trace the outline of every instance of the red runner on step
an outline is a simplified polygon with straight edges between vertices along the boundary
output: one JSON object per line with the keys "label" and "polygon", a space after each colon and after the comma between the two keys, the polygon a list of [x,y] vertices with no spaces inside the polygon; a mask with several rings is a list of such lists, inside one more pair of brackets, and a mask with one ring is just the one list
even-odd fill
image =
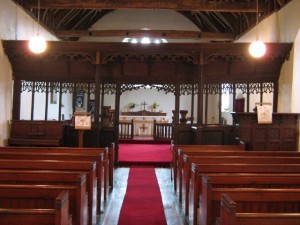
{"label": "red runner on step", "polygon": [[121,210],[118,225],[167,225],[160,191],[155,172],[154,168],[136,167],[130,168],[127,189],[124,200]]}
{"label": "red runner on step", "polygon": [[170,163],[171,161],[171,155],[170,144],[119,144],[119,161],[122,162],[135,163],[133,162],[145,163],[149,162],[164,163]]}

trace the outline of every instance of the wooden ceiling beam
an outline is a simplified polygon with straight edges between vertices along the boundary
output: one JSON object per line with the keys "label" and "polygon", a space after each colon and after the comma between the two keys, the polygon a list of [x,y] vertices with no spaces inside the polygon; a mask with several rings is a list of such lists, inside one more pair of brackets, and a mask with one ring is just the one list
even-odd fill
{"label": "wooden ceiling beam", "polygon": [[124,37],[132,38],[151,37],[155,38],[178,39],[204,39],[221,40],[232,41],[236,39],[236,34],[230,33],[221,33],[205,32],[189,31],[167,30],[58,30],[54,32],[57,37],[66,38],[77,37],[75,38],[86,37],[115,37],[126,38]]}
{"label": "wooden ceiling beam", "polygon": [[[78,9],[165,9],[187,11],[207,11],[214,12],[212,11],[225,12],[237,12],[252,13],[257,11],[256,2],[233,2],[197,0],[192,0],[188,1],[184,0],[134,0],[136,1],[128,0],[117,1],[97,0],[99,1],[91,0],[84,0],[86,1],[78,0],[41,0],[40,3],[41,8],[71,9],[77,8]],[[37,8],[38,6],[36,0],[25,0],[24,5],[28,8]],[[259,3],[259,8],[258,6],[260,12],[266,12],[268,8],[266,3]]]}

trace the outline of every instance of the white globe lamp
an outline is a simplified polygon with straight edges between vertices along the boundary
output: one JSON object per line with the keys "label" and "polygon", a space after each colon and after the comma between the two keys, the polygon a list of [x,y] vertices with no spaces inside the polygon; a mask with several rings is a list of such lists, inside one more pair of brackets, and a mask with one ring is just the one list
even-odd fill
{"label": "white globe lamp", "polygon": [[45,51],[47,46],[46,42],[44,38],[38,35],[37,35],[33,37],[32,37],[29,42],[29,48],[33,53],[38,54],[39,54]]}
{"label": "white globe lamp", "polygon": [[259,58],[265,55],[266,51],[266,46],[264,42],[260,41],[255,41],[251,43],[249,47],[249,52],[251,56],[255,58]]}

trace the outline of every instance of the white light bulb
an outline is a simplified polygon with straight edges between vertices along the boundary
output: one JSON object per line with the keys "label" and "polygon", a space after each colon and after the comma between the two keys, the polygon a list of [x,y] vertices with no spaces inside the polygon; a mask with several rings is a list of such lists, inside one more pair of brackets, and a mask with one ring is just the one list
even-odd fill
{"label": "white light bulb", "polygon": [[136,44],[138,43],[138,40],[135,38],[134,37],[131,41],[131,43]]}
{"label": "white light bulb", "polygon": [[149,37],[144,37],[141,39],[141,43],[144,44],[150,44],[151,42]]}
{"label": "white light bulb", "polygon": [[254,41],[256,42],[252,42],[249,47],[249,51],[250,55],[256,58],[259,58],[265,55],[266,51],[266,47],[264,43],[261,41]]}
{"label": "white light bulb", "polygon": [[29,46],[30,50],[34,53],[39,54],[45,51],[47,45],[45,39],[42,37],[38,35],[37,35],[33,37],[32,37],[29,42]]}

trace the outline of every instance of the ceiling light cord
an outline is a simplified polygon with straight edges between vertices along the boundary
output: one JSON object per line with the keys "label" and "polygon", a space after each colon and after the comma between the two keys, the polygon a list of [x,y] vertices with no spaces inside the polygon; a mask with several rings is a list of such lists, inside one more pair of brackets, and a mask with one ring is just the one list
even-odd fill
{"label": "ceiling light cord", "polygon": [[258,26],[259,18],[258,14],[259,14],[258,0],[256,0],[256,24],[255,28],[256,36],[256,40],[250,44],[249,48],[249,52],[251,56],[255,58],[259,58],[265,55],[266,51],[266,46],[263,42],[258,40]]}
{"label": "ceiling light cord", "polygon": [[42,53],[46,50],[47,44],[44,38],[40,36],[40,0],[38,0],[38,4],[37,21],[37,34],[32,37],[29,42],[29,48],[33,53],[38,54]]}

